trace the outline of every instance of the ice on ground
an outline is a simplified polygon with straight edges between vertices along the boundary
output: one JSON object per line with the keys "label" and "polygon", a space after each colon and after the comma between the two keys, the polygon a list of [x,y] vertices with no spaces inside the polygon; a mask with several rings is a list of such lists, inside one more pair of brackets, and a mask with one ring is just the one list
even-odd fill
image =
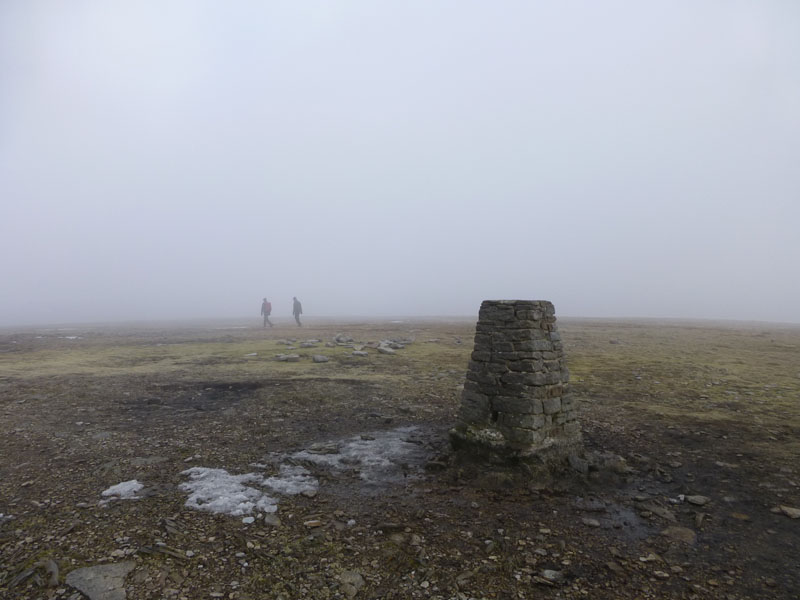
{"label": "ice on ground", "polygon": [[180,488],[191,493],[185,504],[188,507],[215,513],[228,514],[234,516],[248,515],[257,510],[268,513],[274,513],[277,509],[277,501],[265,493],[255,488],[244,484],[251,483],[259,484],[263,482],[263,477],[255,473],[249,473],[241,475],[232,475],[223,469],[216,469],[201,467],[193,467],[181,473],[190,477],[191,481],[181,484]]}
{"label": "ice on ground", "polygon": [[362,480],[372,483],[394,479],[408,474],[409,469],[408,465],[420,463],[425,458],[426,452],[420,443],[411,440],[410,436],[418,430],[412,426],[385,432],[376,432],[369,435],[356,436],[342,443],[337,452],[315,453],[305,449],[290,456],[296,460],[302,460],[340,470],[357,469]]}
{"label": "ice on ground", "polygon": [[181,484],[180,488],[191,493],[185,506],[211,512],[236,516],[249,515],[255,510],[273,514],[277,509],[278,501],[263,491],[252,486],[265,487],[274,492],[285,495],[295,495],[307,492],[316,492],[320,483],[302,466],[282,464],[277,475],[266,477],[256,473],[233,475],[224,470],[201,467],[193,467],[181,473],[190,477],[191,481]]}
{"label": "ice on ground", "polygon": [[[337,470],[357,470],[362,480],[372,484],[401,479],[410,474],[428,457],[428,451],[420,441],[412,437],[419,428],[411,426],[388,431],[356,436],[342,441],[319,445],[319,451],[305,450],[289,455],[275,455],[276,462],[287,458],[291,461],[280,464],[278,473],[268,477],[253,472],[235,476],[223,469],[193,467],[181,473],[191,479],[179,487],[191,494],[184,505],[191,508],[234,516],[245,516],[257,511],[268,513],[276,513],[278,501],[260,488],[266,488],[269,492],[282,495],[293,495],[317,492],[320,482],[304,467],[290,462],[302,461]],[[251,467],[262,469],[267,465],[260,463],[250,463]]]}
{"label": "ice on ground", "polygon": [[145,486],[136,480],[129,480],[110,487],[102,492],[101,495],[105,497],[117,497],[121,499],[137,499],[140,497],[135,494]]}
{"label": "ice on ground", "polygon": [[317,479],[311,475],[309,471],[301,466],[282,464],[278,475],[263,479],[263,484],[278,493],[286,495],[295,495],[310,492],[316,492],[319,487],[319,483]]}

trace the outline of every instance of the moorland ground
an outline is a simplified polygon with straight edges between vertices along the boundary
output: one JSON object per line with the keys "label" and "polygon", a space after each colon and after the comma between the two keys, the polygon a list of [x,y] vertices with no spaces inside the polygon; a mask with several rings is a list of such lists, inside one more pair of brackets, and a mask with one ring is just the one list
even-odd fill
{"label": "moorland ground", "polygon": [[[800,521],[779,507],[800,508],[800,326],[559,319],[587,451],[612,453],[626,460],[621,468],[582,475],[567,471],[544,477],[518,467],[501,468],[455,460],[446,436],[455,420],[476,322],[468,320],[310,322],[301,329],[286,321],[266,330],[253,323],[208,323],[0,330],[0,598],[83,598],[65,579],[71,570],[131,560],[125,587],[127,598],[607,598],[800,598]],[[416,453],[390,455],[371,482],[358,458],[335,468],[297,458],[320,483],[315,493],[280,496],[275,514],[254,514],[254,521],[187,508],[182,471],[194,466],[226,469],[229,473],[274,472],[286,457],[303,450],[334,453],[348,440],[372,441],[399,430]],[[108,500],[101,491],[134,478],[145,486],[138,500]],[[413,340],[392,355],[378,353],[369,343],[387,339]],[[369,354],[355,357],[350,344],[324,345],[342,332]],[[299,362],[276,361],[279,353],[298,353]],[[327,355],[328,362],[313,363],[313,354]],[[310,339],[320,340],[313,349],[299,346]]]}

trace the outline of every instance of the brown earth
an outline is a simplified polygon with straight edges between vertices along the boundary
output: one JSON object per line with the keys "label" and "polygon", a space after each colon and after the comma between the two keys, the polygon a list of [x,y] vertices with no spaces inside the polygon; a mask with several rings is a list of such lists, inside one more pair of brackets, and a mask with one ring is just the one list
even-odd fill
{"label": "brown earth", "polygon": [[[64,581],[70,570],[131,559],[136,566],[126,579],[127,598],[550,598],[800,598],[800,522],[776,507],[800,508],[800,328],[775,325],[559,320],[589,453],[612,453],[626,460],[583,476],[566,468],[549,476],[522,467],[496,468],[454,459],[447,444],[447,431],[454,423],[474,330],[474,320],[314,323],[301,329],[284,323],[268,330],[236,323],[0,331],[0,598],[84,598]],[[288,453],[351,437],[368,439],[403,426],[417,426],[410,440],[424,458],[388,465],[383,479],[367,485],[356,469],[335,471],[307,464],[321,483],[317,494],[280,497],[277,513],[246,525],[241,518],[185,508],[182,471],[192,466],[223,468],[240,475]],[[341,331],[361,344],[385,339],[414,338],[394,355],[353,356],[351,346],[325,347]],[[102,490],[133,478],[145,484],[144,498],[100,503]],[[321,340],[317,348],[289,350],[282,340]],[[277,362],[274,356],[288,351],[303,355],[299,362]],[[329,363],[312,363],[311,354],[328,355]],[[687,496],[707,497],[703,505],[689,503]]]}

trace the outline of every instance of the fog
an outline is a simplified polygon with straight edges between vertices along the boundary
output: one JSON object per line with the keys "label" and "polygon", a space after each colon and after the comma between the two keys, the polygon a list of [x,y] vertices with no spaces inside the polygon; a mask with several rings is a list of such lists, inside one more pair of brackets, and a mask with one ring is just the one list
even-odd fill
{"label": "fog", "polygon": [[404,2],[19,2],[0,3],[0,325],[211,317],[258,317],[262,297],[271,299],[274,317],[291,319],[291,296],[300,298],[309,321],[318,316],[474,315],[482,298],[551,299],[560,316],[706,318],[800,322],[800,3],[791,1],[563,2],[408,1]]}

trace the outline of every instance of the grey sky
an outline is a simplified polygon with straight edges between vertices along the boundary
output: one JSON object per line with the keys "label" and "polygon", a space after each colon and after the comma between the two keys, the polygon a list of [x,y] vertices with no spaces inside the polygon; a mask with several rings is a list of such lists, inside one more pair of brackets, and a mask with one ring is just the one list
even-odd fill
{"label": "grey sky", "polygon": [[302,299],[307,315],[474,315],[483,298],[550,299],[560,315],[726,318],[800,322],[800,2],[759,1],[405,2],[19,2],[0,3],[0,239],[1,265],[0,324],[255,315],[264,294],[272,300],[277,317],[290,317],[292,295]]}

